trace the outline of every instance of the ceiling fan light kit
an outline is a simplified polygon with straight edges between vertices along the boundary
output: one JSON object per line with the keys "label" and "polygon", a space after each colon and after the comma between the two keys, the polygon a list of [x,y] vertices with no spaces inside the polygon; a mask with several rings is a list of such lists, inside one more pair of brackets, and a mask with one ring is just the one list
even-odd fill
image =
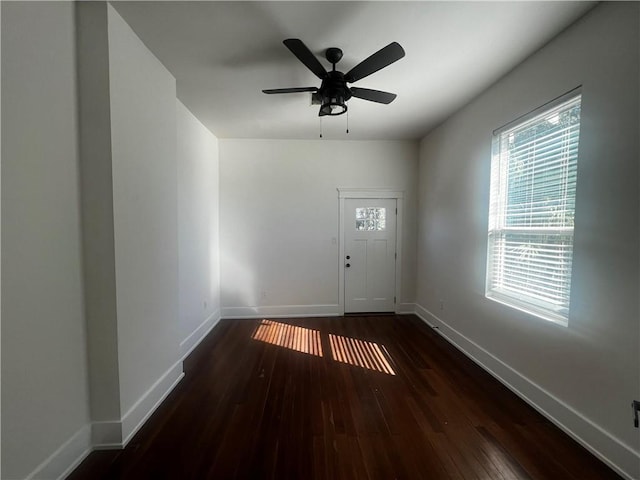
{"label": "ceiling fan light kit", "polygon": [[326,116],[324,115],[335,116],[340,115],[346,112],[348,108],[343,97],[338,95],[338,96],[331,97],[325,98],[321,106],[319,116]]}
{"label": "ceiling fan light kit", "polygon": [[336,116],[346,113],[348,109],[346,102],[352,97],[383,104],[389,104],[396,98],[395,94],[382,91],[348,86],[347,83],[353,83],[382,69],[405,56],[405,52],[397,42],[393,42],[370,56],[351,69],[346,74],[336,70],[336,64],[341,60],[343,53],[341,49],[333,47],[327,49],[324,56],[332,65],[332,71],[327,71],[315,56],[300,39],[287,39],[282,42],[302,63],[322,81],[320,87],[301,87],[261,90],[266,94],[278,94],[308,92],[312,92],[312,104],[320,103],[319,116]]}

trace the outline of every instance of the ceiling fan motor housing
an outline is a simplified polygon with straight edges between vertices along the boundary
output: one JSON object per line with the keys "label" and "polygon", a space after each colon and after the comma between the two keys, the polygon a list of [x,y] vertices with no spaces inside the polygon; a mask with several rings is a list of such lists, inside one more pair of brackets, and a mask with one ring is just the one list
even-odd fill
{"label": "ceiling fan motor housing", "polygon": [[340,97],[345,101],[349,100],[352,96],[351,90],[347,87],[347,83],[342,72],[336,71],[327,72],[327,76],[322,82],[321,86],[318,92],[323,99]]}

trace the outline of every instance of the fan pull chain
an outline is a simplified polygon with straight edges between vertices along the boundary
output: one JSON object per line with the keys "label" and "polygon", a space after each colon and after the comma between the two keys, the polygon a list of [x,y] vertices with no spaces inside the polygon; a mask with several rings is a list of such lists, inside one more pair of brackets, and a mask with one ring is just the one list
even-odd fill
{"label": "fan pull chain", "polygon": [[323,138],[322,121],[322,117],[319,117],[319,127],[320,132],[319,137],[322,138]]}
{"label": "fan pull chain", "polygon": [[349,134],[349,114],[347,109],[346,115],[347,123],[346,134]]}

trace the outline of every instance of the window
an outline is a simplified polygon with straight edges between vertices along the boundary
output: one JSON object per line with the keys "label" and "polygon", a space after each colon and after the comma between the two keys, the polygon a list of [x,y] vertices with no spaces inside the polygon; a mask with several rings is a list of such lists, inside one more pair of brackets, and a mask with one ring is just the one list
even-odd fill
{"label": "window", "polygon": [[356,230],[379,231],[385,230],[386,226],[386,208],[382,207],[359,207],[355,209],[356,211]]}
{"label": "window", "polygon": [[572,263],[574,220],[581,98],[575,91],[494,132],[492,151],[486,294],[488,298],[566,326],[568,322]]}

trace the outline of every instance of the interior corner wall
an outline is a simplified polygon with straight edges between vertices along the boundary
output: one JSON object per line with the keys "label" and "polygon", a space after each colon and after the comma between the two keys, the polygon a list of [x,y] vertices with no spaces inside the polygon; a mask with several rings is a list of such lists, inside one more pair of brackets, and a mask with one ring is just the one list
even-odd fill
{"label": "interior corner wall", "polygon": [[91,416],[93,422],[117,421],[121,417],[118,357],[118,341],[116,305],[112,165],[108,39],[107,5],[103,2],[76,2],[76,11],[79,114],[79,139],[81,163],[80,169],[85,309],[87,328],[87,339]]}
{"label": "interior corner wall", "polygon": [[[640,478],[640,437],[631,420],[630,402],[640,396],[639,316],[638,303],[639,281],[639,151],[638,147],[640,11],[638,3],[606,2],[599,5],[421,141],[420,165],[417,297],[418,311],[430,322],[440,326],[440,332],[498,376],[613,467],[629,478]],[[484,298],[492,131],[511,120],[582,84],[582,109],[578,169],[571,309],[567,328],[531,316]]]}
{"label": "interior corner wall", "polygon": [[179,320],[181,356],[186,355],[220,319],[219,214],[218,210],[219,198],[218,171],[219,167],[218,152],[218,140],[180,101],[176,101],[177,133],[178,206],[179,294]]}
{"label": "interior corner wall", "polygon": [[74,4],[65,2],[2,2],[2,188],[2,456],[2,478],[15,479],[34,474],[39,478],[57,478],[87,450],[89,443],[89,409],[82,278],[75,52]]}
{"label": "interior corner wall", "polygon": [[182,374],[179,349],[178,304],[178,259],[176,133],[176,85],[174,77],[148,49],[112,7],[108,5],[109,80],[111,105],[111,132],[115,261],[120,392],[124,442],[163,394],[167,393]]}
{"label": "interior corner wall", "polygon": [[338,313],[338,257],[339,205],[337,188],[389,188],[405,191],[404,202],[402,284],[402,303],[413,303],[415,290],[416,187],[418,152],[416,142],[390,141],[270,140],[220,139],[220,225],[221,299],[223,316],[282,315],[325,315]]}

